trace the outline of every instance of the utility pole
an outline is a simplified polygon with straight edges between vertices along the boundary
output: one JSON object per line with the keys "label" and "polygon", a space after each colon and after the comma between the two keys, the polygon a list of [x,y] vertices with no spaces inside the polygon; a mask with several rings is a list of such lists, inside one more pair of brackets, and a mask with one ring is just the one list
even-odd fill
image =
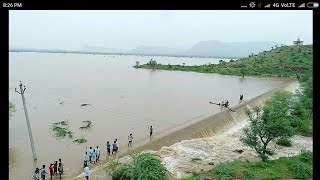
{"label": "utility pole", "polygon": [[37,159],[34,145],[32,133],[29,120],[27,109],[25,101],[24,93],[26,89],[25,85],[22,89],[23,84],[22,86],[21,80],[20,82],[20,93],[15,87],[15,92],[18,92],[16,93],[21,94],[24,108],[25,115],[28,129],[30,141],[33,155],[34,161],[38,160]]}

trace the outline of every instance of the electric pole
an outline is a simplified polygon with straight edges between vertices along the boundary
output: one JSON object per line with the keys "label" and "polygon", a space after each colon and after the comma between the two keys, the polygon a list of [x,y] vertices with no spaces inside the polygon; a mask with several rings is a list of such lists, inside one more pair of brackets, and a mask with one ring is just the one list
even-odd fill
{"label": "electric pole", "polygon": [[22,89],[23,84],[22,86],[21,80],[20,82],[20,93],[15,87],[15,92],[18,92],[16,93],[21,94],[24,108],[25,115],[28,129],[30,141],[33,155],[34,161],[37,160],[34,144],[33,139],[32,133],[29,120],[27,109],[25,101],[24,93],[26,89],[25,85]]}

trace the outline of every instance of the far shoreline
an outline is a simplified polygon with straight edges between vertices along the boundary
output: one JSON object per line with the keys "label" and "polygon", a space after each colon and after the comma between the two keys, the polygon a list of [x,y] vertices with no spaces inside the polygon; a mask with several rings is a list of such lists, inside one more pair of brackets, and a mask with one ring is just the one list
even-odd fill
{"label": "far shoreline", "polygon": [[43,53],[62,54],[78,54],[97,55],[107,55],[132,56],[144,56],[148,57],[149,56],[168,57],[175,57],[194,58],[212,58],[225,60],[228,59],[235,59],[244,58],[242,57],[221,57],[207,56],[193,55],[167,54],[143,54],[125,53],[112,53],[98,52],[94,52],[76,51],[58,51],[42,50],[36,51],[38,50],[9,50],[9,53],[24,53],[28,52],[37,53]]}

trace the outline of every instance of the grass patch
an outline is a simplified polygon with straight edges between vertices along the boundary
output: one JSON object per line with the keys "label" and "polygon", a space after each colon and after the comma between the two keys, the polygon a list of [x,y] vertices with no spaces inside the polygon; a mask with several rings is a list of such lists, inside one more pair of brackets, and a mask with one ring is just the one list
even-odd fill
{"label": "grass patch", "polygon": [[168,178],[166,169],[159,158],[151,154],[147,153],[139,153],[141,154],[132,155],[131,157],[133,158],[133,162],[129,164],[120,164],[116,162],[114,162],[110,165],[111,175],[114,180],[126,179],[135,180],[167,180]]}
{"label": "grass patch", "polygon": [[83,137],[73,140],[73,143],[78,144],[82,144],[88,142],[86,141],[88,140]]}
{"label": "grass patch", "polygon": [[228,164],[220,164],[215,167],[215,171],[214,172],[215,176],[219,179],[223,179],[225,180],[232,179],[235,174],[235,172],[234,167],[233,167]]}
{"label": "grass patch", "polygon": [[303,150],[298,156],[290,157],[282,157],[276,160],[269,160],[265,162],[260,162],[252,163],[246,162],[236,161],[229,163],[221,164],[217,166],[213,169],[213,173],[212,178],[215,179],[294,179],[298,178],[299,179],[312,178],[312,152]]}
{"label": "grass patch", "polygon": [[292,145],[292,143],[290,139],[284,138],[279,138],[281,139],[277,140],[276,144],[279,145],[287,147],[291,147]]}
{"label": "grass patch", "polygon": [[80,127],[79,129],[84,130],[90,129],[92,124],[93,123],[89,120],[85,120],[87,121],[81,121],[85,123],[85,125]]}
{"label": "grass patch", "polygon": [[59,139],[62,139],[67,137],[72,139],[73,138],[73,134],[69,129],[69,125],[68,121],[62,121],[54,123],[53,123],[51,127],[51,129],[55,137]]}

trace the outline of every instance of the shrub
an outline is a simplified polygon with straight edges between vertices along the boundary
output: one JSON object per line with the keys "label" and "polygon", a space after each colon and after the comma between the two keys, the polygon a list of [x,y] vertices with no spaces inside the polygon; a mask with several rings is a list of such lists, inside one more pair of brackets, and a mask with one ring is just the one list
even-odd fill
{"label": "shrub", "polygon": [[289,169],[293,172],[296,177],[296,178],[303,179],[310,178],[312,175],[312,169],[305,164],[301,162],[297,161],[299,162],[292,163],[289,167]]}
{"label": "shrub", "polygon": [[283,146],[290,147],[292,146],[292,144],[290,140],[286,138],[281,138],[277,140],[276,144]]}
{"label": "shrub", "polygon": [[228,179],[232,179],[232,178],[235,174],[235,172],[233,168],[227,164],[221,164],[217,166],[214,169],[214,173],[219,179],[223,179],[227,180]]}
{"label": "shrub", "polygon": [[111,170],[111,175],[114,179],[118,179],[143,180],[167,180],[168,178],[166,174],[166,170],[164,166],[161,164],[161,160],[153,155],[148,153],[141,153],[132,156],[133,160],[134,161],[130,164],[125,164],[113,163],[110,168]]}
{"label": "shrub", "polygon": [[309,163],[311,164],[313,159],[313,155],[312,152],[304,149],[305,150],[301,150],[300,156],[299,158],[302,162]]}
{"label": "shrub", "polygon": [[112,178],[116,180],[117,179],[121,180],[124,179],[130,179],[130,175],[132,174],[132,168],[131,166],[127,164],[122,164],[124,165],[117,166],[117,168],[115,168],[112,172],[111,177],[112,175]]}

